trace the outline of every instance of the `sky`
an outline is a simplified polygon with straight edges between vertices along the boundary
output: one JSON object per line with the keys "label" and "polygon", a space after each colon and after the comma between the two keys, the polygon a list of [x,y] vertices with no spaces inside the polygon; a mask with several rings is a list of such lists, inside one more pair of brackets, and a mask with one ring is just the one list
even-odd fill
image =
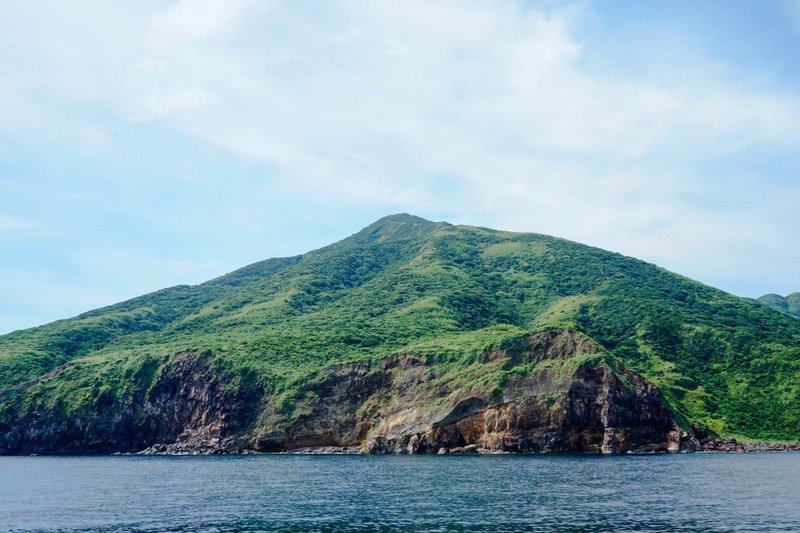
{"label": "sky", "polygon": [[800,0],[642,1],[355,1],[141,0],[136,2],[12,0],[0,3],[0,333],[35,326],[172,285],[199,283],[258,260],[302,253],[345,237],[388,213],[409,212],[432,220],[554,235],[637,257],[740,296],[800,292]]}

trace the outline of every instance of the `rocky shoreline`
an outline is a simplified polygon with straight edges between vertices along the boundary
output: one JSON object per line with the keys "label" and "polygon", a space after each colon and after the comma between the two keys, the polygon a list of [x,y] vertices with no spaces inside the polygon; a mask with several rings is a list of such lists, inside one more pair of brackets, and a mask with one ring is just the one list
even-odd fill
{"label": "rocky shoreline", "polygon": [[737,453],[760,452],[773,452],[800,451],[800,443],[787,443],[765,442],[758,441],[754,442],[739,442],[735,439],[726,439],[724,440],[713,438],[702,444],[701,452],[716,453]]}
{"label": "rocky shoreline", "polygon": [[[152,446],[134,454],[121,454],[128,455],[200,456],[209,455],[392,455],[421,454],[413,451],[400,449],[389,451],[374,451],[365,446],[310,446],[283,451],[265,452],[249,449],[232,450],[217,446],[201,445],[161,445]],[[701,442],[701,447],[696,450],[683,450],[679,452],[664,450],[630,450],[619,455],[655,455],[671,453],[749,453],[772,452],[800,452],[800,443],[784,443],[759,441],[753,442],[739,442],[735,439],[722,439],[711,437]],[[421,452],[427,455],[473,454],[488,455],[532,454],[548,454],[553,452],[515,452],[483,448],[473,445],[449,448],[441,447],[435,452]],[[603,454],[590,452],[554,452],[588,455]]]}

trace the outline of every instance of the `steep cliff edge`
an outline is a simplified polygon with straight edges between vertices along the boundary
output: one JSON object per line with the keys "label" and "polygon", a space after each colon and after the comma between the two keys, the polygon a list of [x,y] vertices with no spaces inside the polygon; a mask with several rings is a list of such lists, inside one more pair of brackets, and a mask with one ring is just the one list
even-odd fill
{"label": "steep cliff edge", "polygon": [[98,388],[93,391],[94,397],[91,405],[70,411],[61,403],[49,404],[46,389],[40,387],[50,381],[69,380],[70,363],[17,389],[5,392],[6,408],[0,417],[0,454],[105,454],[119,452],[134,452],[161,442],[193,442],[197,453],[218,449],[222,439],[243,429],[254,415],[259,397],[255,390],[236,389],[218,378],[210,354],[179,353],[150,376],[145,372],[131,376],[132,388],[119,399]]}
{"label": "steep cliff edge", "polygon": [[[509,347],[488,346],[475,363],[457,373],[448,373],[429,363],[423,354],[399,354],[381,360],[332,365],[317,374],[288,404],[255,385],[235,384],[215,370],[212,354],[180,353],[154,372],[151,383],[141,375],[141,386],[118,399],[98,395],[93,407],[62,415],[56,407],[12,401],[0,424],[0,454],[38,453],[47,454],[137,452],[172,453],[276,452],[308,447],[347,447],[369,453],[434,453],[454,451],[563,452],[572,451],[606,453],[695,450],[700,447],[690,431],[681,430],[658,388],[614,359],[581,333],[557,329],[522,336]],[[19,388],[28,390],[47,380],[69,379],[65,368]],[[472,376],[468,383],[463,380],[464,372]]]}

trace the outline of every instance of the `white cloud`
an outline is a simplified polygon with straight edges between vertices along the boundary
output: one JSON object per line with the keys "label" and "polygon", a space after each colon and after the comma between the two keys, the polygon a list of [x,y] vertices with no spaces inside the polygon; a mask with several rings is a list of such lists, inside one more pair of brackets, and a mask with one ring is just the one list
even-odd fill
{"label": "white cloud", "polygon": [[[705,176],[702,164],[755,147],[795,153],[800,146],[800,103],[796,93],[766,92],[729,78],[714,59],[680,50],[672,57],[661,54],[647,79],[608,74],[585,66],[593,54],[573,31],[581,9],[536,9],[516,2],[356,2],[316,6],[316,13],[291,2],[269,6],[242,1],[183,0],[167,6],[155,3],[106,7],[101,3],[85,10],[41,10],[35,18],[17,13],[7,34],[15,49],[32,57],[28,62],[3,61],[16,93],[0,95],[0,106],[33,87],[46,87],[74,99],[98,101],[133,121],[156,121],[240,155],[264,162],[283,176],[283,186],[303,190],[318,201],[351,205],[377,203],[430,212],[441,206],[468,222],[475,217],[510,228],[549,232],[685,267],[691,258],[675,259],[718,243],[716,252],[729,263],[742,259],[738,239],[776,232],[785,240],[797,239],[791,226],[777,228],[767,206],[753,206],[745,223],[741,212],[698,212],[685,199],[685,195],[713,196],[729,182],[725,175]],[[453,190],[436,190],[430,184],[441,176],[448,176]],[[777,194],[763,198],[768,205],[781,197]]]}
{"label": "white cloud", "polygon": [[158,15],[153,20],[152,27],[158,33],[160,37],[168,41],[172,41],[205,39],[220,36],[236,29],[249,2],[242,0],[180,0]]}
{"label": "white cloud", "polygon": [[[66,45],[57,54],[49,46],[44,53],[62,65],[39,76],[79,97],[94,92],[139,120],[171,120],[177,128],[240,153],[281,165],[292,177],[313,181],[316,188],[339,177],[363,185],[365,179],[392,188],[369,161],[377,143],[392,156],[407,159],[410,164],[433,168],[452,166],[452,157],[467,145],[476,158],[513,151],[557,162],[597,155],[617,157],[621,162],[656,151],[670,134],[684,136],[683,147],[701,141],[706,149],[736,148],[763,141],[798,144],[797,98],[743,91],[712,78],[676,86],[607,78],[582,71],[579,60],[588,53],[570,32],[569,16],[526,9],[512,3],[350,2],[329,21],[284,4],[280,10],[256,8],[245,1],[183,0],[151,15],[149,22],[133,31],[126,19],[110,21],[128,27],[117,40],[111,38],[105,50],[95,50],[91,39],[77,40],[65,34]],[[703,58],[683,58],[689,67],[701,69]],[[316,159],[314,174],[310,176],[305,162]],[[109,37],[113,31],[92,29],[98,36]]]}

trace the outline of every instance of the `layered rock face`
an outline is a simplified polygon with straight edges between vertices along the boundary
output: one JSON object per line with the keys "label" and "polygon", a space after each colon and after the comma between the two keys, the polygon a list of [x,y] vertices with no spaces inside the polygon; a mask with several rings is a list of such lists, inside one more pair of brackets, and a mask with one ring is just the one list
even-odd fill
{"label": "layered rock face", "polygon": [[598,348],[582,335],[570,332],[549,331],[526,338],[520,350],[512,353],[490,350],[485,353],[481,362],[513,368],[523,364],[533,364],[533,370],[517,375],[511,374],[502,390],[474,388],[465,390],[435,380],[424,360],[413,355],[398,356],[382,363],[379,370],[363,365],[346,365],[330,369],[327,377],[315,388],[321,398],[313,411],[285,431],[261,435],[255,447],[266,451],[318,445],[362,446],[367,453],[433,453],[461,450],[508,452],[585,452],[622,453],[630,451],[677,451],[698,449],[694,436],[680,430],[659,390],[640,376],[619,366],[572,363],[571,358],[577,354],[597,354]]}
{"label": "layered rock face", "polygon": [[514,348],[488,348],[468,371],[478,378],[468,383],[443,373],[438,366],[415,354],[396,355],[375,363],[361,362],[328,367],[305,385],[304,408],[287,413],[275,407],[275,400],[257,386],[243,387],[224,382],[210,368],[209,357],[185,352],[161,370],[151,387],[123,399],[97,403],[95,409],[59,417],[50,412],[8,411],[0,424],[0,453],[102,453],[121,452],[176,453],[277,452],[304,449],[377,453],[520,452],[579,452],[612,453],[697,450],[700,446],[691,432],[681,431],[659,390],[647,380],[605,357],[593,342],[579,333],[555,330],[527,336]]}
{"label": "layered rock face", "polygon": [[[135,389],[133,393],[121,399],[99,395],[93,409],[82,409],[65,416],[58,413],[59,405],[49,410],[40,408],[28,409],[18,406],[0,417],[0,454],[101,454],[138,451],[162,443],[190,443],[194,452],[206,453],[219,450],[222,439],[242,429],[255,413],[251,411],[258,401],[258,396],[249,391],[232,390],[219,380],[212,370],[209,356],[195,353],[181,353],[162,369],[150,387]],[[59,378],[57,370],[35,381]]]}

